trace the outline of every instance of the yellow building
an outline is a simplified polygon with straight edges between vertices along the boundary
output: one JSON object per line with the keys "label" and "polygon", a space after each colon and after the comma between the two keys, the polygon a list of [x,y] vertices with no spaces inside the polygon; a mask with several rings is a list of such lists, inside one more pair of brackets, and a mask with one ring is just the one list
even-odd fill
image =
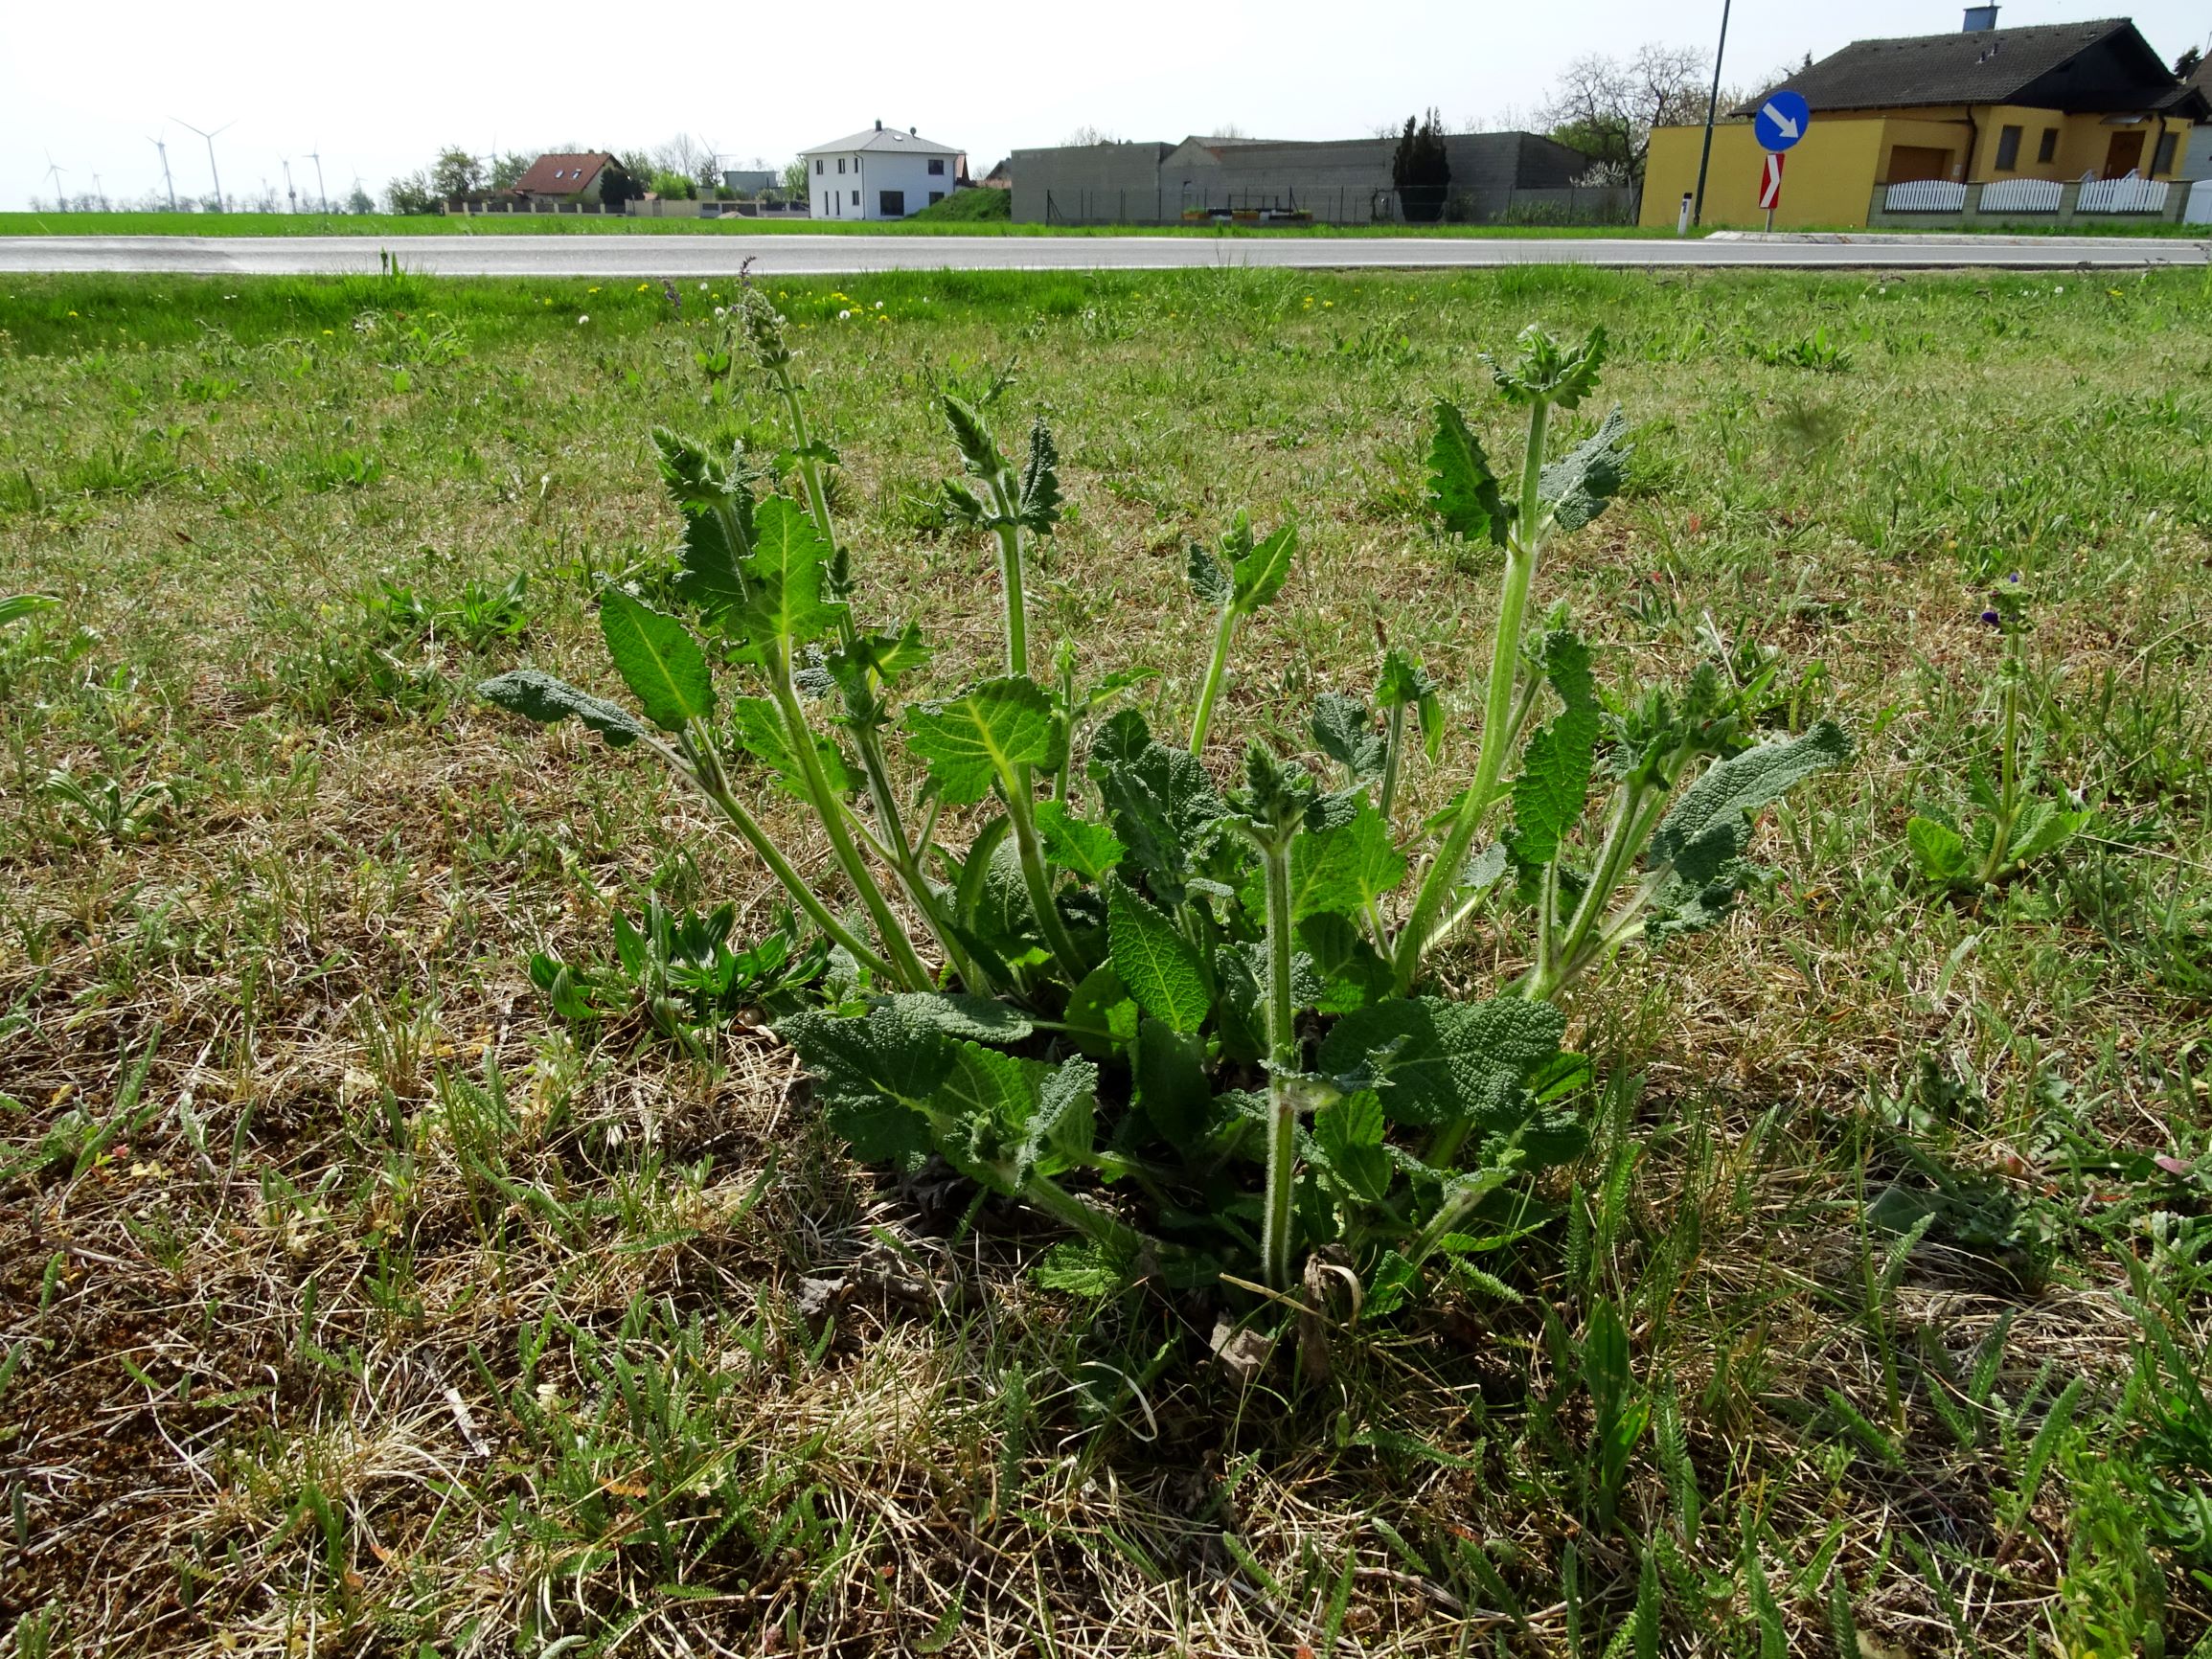
{"label": "yellow building", "polygon": [[[1995,29],[1995,6],[1969,9],[1967,28],[1958,34],[1855,42],[1781,83],[1804,97],[1813,115],[1803,138],[1787,152],[1775,229],[1865,226],[1877,187],[1927,180],[1983,186],[2008,180],[2174,179],[2184,163],[2194,127],[2212,116],[2203,91],[2178,79],[2128,20]],[[1738,109],[1713,130],[1700,220],[1706,227],[1755,227],[1765,220],[1757,199],[1766,158],[1749,119],[1775,88]],[[1648,153],[1641,216],[1647,227],[1673,226],[1683,195],[1695,193],[1705,134],[1702,125],[1654,127]]]}

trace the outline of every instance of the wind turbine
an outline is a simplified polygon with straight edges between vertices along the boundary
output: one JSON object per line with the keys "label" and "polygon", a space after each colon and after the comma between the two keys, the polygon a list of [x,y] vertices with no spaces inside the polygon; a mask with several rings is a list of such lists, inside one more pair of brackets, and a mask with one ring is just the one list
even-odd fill
{"label": "wind turbine", "polygon": [[290,212],[296,215],[298,211],[296,192],[293,187],[289,167],[288,157],[282,157],[281,161],[285,178],[287,198]]}
{"label": "wind turbine", "polygon": [[48,150],[49,166],[47,176],[55,191],[57,211],[67,212],[67,203],[61,188],[59,175],[66,170],[55,163],[50,150]]}
{"label": "wind turbine", "polygon": [[200,136],[206,141],[215,189],[217,213],[227,212],[223,199],[213,140],[236,122],[228,123],[211,132],[197,127],[177,118],[171,117],[179,121],[179,125]]}
{"label": "wind turbine", "polygon": [[100,210],[104,213],[108,211],[103,188],[99,174],[95,172],[91,175],[95,186],[95,197],[100,204]]}
{"label": "wind turbine", "polygon": [[318,150],[308,152],[308,158],[315,164],[316,170],[318,210],[325,214],[329,214],[330,206],[324,185],[318,147]]}
{"label": "wind turbine", "polygon": [[173,213],[177,211],[172,180],[167,159],[165,142],[157,138],[149,138],[148,142],[153,144],[159,153],[163,169],[170,211]]}

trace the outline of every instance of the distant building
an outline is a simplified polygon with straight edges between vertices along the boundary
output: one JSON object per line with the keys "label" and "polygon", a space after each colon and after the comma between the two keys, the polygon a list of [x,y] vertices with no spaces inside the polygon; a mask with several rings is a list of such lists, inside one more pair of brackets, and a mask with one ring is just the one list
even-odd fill
{"label": "distant building", "polygon": [[907,217],[949,194],[964,175],[963,153],[954,148],[921,139],[915,129],[885,129],[879,121],[873,128],[800,152],[808,170],[810,216],[817,219],[890,220]]}
{"label": "distant building", "polygon": [[1008,190],[1012,189],[1012,160],[1009,156],[998,163],[976,183],[983,188]]}
{"label": "distant building", "polygon": [[[1765,161],[1750,120],[1777,89],[1800,93],[1813,114],[1804,137],[1787,152],[1776,227],[1854,227],[1868,224],[1880,190],[1926,182],[1930,202],[1943,193],[1990,200],[1990,186],[2031,205],[2047,196],[2055,213],[2064,181],[2177,178],[2197,124],[2207,120],[2207,91],[2178,79],[2128,18],[1997,29],[1995,5],[1970,6],[1959,33],[1854,42],[1731,112],[1739,119],[1715,128],[1701,219],[1709,226],[1761,223],[1756,195]],[[1642,223],[1674,225],[1682,194],[1695,192],[1704,139],[1702,125],[1654,128],[1648,154]]]}
{"label": "distant building", "polygon": [[512,186],[514,195],[535,201],[563,204],[601,201],[607,186],[615,179],[628,180],[618,159],[608,152],[541,154]]}
{"label": "distant building", "polygon": [[[1014,218],[1021,222],[1162,224],[1223,214],[1311,215],[1316,221],[1337,223],[1391,222],[1402,218],[1392,177],[1395,137],[1305,143],[1196,135],[1177,143],[1132,142],[1016,150],[1011,158]],[[1516,191],[1566,192],[1590,164],[1582,152],[1536,134],[1504,132],[1446,136],[1450,173],[1446,216],[1461,220],[1500,219],[1513,208]]]}
{"label": "distant building", "polygon": [[723,188],[741,197],[756,196],[780,186],[781,174],[771,170],[723,170],[720,174]]}

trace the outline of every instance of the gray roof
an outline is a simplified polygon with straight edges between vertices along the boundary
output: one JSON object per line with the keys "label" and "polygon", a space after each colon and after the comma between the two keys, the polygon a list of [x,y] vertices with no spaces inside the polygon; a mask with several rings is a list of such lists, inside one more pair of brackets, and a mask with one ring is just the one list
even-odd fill
{"label": "gray roof", "polygon": [[[2181,85],[2127,18],[1856,41],[1779,83],[1801,94],[1813,111],[2012,102],[2085,111],[2171,106]],[[1755,113],[1767,93],[1738,108],[1739,115]]]}
{"label": "gray roof", "polygon": [[941,144],[901,129],[878,127],[853,134],[835,141],[801,151],[802,155],[869,151],[952,156],[961,153],[957,147]]}

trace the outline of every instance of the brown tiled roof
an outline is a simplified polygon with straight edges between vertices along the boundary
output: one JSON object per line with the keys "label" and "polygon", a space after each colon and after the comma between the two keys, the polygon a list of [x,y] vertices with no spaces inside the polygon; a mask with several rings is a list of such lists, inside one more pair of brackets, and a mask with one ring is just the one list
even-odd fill
{"label": "brown tiled roof", "polygon": [[604,152],[558,153],[541,155],[516,181],[513,189],[518,193],[553,195],[575,194],[586,189],[603,169],[609,165],[619,165],[611,154]]}
{"label": "brown tiled roof", "polygon": [[[2016,102],[2087,111],[2152,108],[2170,102],[2180,84],[2126,17],[2100,20],[1856,41],[1779,83],[1802,95],[1813,111]],[[1756,112],[1767,93],[1738,109],[1743,116]]]}

